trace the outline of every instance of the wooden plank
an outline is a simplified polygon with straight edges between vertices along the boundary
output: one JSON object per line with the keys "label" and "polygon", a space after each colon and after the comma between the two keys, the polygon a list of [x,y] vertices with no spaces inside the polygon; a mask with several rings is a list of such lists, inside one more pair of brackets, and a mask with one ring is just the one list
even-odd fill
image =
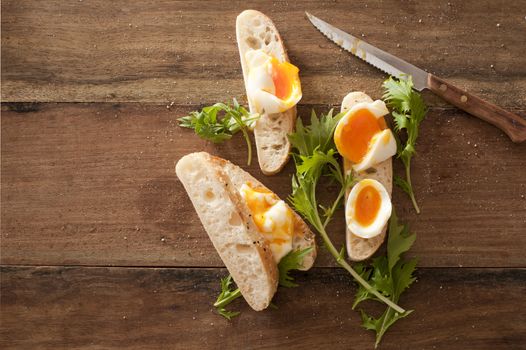
{"label": "wooden plank", "polygon": [[[291,1],[285,2],[251,1],[233,6],[230,1],[217,1],[203,5],[199,2],[177,1],[172,0],[141,2],[93,0],[77,1],[56,0],[52,1],[6,0],[2,2],[2,101],[73,101],[90,102],[101,101],[120,102],[127,101],[193,103],[213,102],[244,94],[240,65],[235,40],[235,17],[245,8],[255,8],[267,13],[276,23],[285,41],[293,62],[300,67],[304,94],[303,102],[308,104],[339,103],[342,95],[352,89],[379,94],[381,82],[385,77],[382,73],[344,52],[320,35],[305,18],[306,10],[368,41],[483,97],[507,107],[526,108],[526,68],[522,57],[526,49],[524,37],[524,0],[510,2],[489,0],[400,2],[394,0],[371,3],[363,0],[348,2]],[[442,101],[433,98],[432,103],[444,105]]]}
{"label": "wooden plank", "polygon": [[[192,151],[204,150],[231,160],[241,165],[284,198],[290,193],[291,163],[279,176],[263,177],[256,164],[246,168],[245,146],[241,137],[217,146],[201,140],[190,131],[177,126],[176,118],[188,112],[190,107],[175,106],[169,111],[164,105],[114,104],[2,104],[1,166],[2,186],[1,196],[2,264],[63,265],[182,266],[222,266],[174,172],[174,164],[182,156]],[[487,124],[454,110],[433,109],[422,127],[412,178],[423,214],[416,216],[406,195],[395,189],[394,202],[400,217],[411,225],[418,237],[412,253],[419,257],[421,266],[524,267],[526,263],[523,248],[526,244],[524,229],[526,222],[526,185],[523,180],[526,167],[526,144],[512,144],[501,132]],[[341,211],[329,229],[338,246],[343,243],[344,221]],[[317,266],[334,266],[332,258],[321,248]],[[308,115],[311,107],[301,106],[300,115]],[[395,173],[402,174],[400,164],[396,162]],[[326,197],[336,190],[329,187],[325,192]]]}
{"label": "wooden plank", "polygon": [[[300,288],[280,289],[274,301],[278,308],[255,313],[241,300],[235,301],[230,308],[243,312],[230,323],[212,311],[211,303],[218,293],[219,278],[226,273],[224,269],[89,268],[45,267],[3,267],[1,277],[1,312],[0,343],[2,349],[38,348],[43,349],[102,349],[117,348],[142,349],[175,348],[179,349],[270,348],[301,348],[364,349],[373,347],[373,333],[360,328],[360,314],[351,310],[355,290],[348,275],[333,269],[317,269],[299,277]],[[413,314],[393,326],[384,339],[381,349],[404,349],[408,347],[422,349],[519,349],[526,341],[526,318],[524,314],[526,286],[526,271],[522,269],[420,269],[418,281],[405,295],[402,304],[415,310]],[[382,308],[370,304],[367,309],[381,312]]]}

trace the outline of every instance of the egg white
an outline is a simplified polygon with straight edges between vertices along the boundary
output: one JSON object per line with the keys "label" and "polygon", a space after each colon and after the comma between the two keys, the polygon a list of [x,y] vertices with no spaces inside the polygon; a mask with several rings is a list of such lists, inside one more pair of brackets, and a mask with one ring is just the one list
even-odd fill
{"label": "egg white", "polygon": [[266,54],[263,50],[250,50],[244,55],[248,66],[247,91],[248,98],[252,107],[259,113],[265,113],[270,114],[283,112],[293,107],[298,103],[302,96],[301,90],[294,90],[291,95],[287,100],[283,100],[275,96],[275,88],[272,76],[272,66],[271,61],[272,57]]}
{"label": "egg white", "polygon": [[[359,237],[367,239],[375,237],[381,233],[391,215],[392,209],[392,205],[390,197],[384,186],[376,180],[372,179],[363,179],[353,187],[348,197],[346,205],[346,212],[345,214],[347,226],[352,233]],[[380,195],[381,204],[376,217],[370,225],[366,226],[362,226],[355,218],[355,208],[358,195],[365,186],[371,186],[377,190]]]}
{"label": "egg white", "polygon": [[396,141],[392,132],[390,129],[385,129],[373,136],[369,144],[369,148],[365,156],[360,162],[353,165],[353,169],[358,172],[363,171],[390,158],[396,154],[397,144],[396,146]]}
{"label": "egg white", "polygon": [[[353,169],[358,172],[363,171],[375,165],[388,159],[396,154],[397,144],[391,129],[387,128],[373,136],[370,141],[368,151],[360,162],[353,165]],[[359,110],[366,109],[372,113],[376,118],[380,118],[388,114],[389,112],[384,102],[380,100],[376,100],[372,102],[363,102],[353,105],[346,113],[339,122],[338,124],[342,123],[344,125],[348,123],[351,116]]]}
{"label": "egg white", "polygon": [[[293,216],[290,209],[283,200],[279,200],[271,193],[263,193],[257,192],[245,184],[243,184],[239,191],[243,199],[247,200],[247,193],[252,193],[255,200],[263,202],[264,201],[271,207],[262,214],[263,218],[263,224],[259,231],[267,242],[272,252],[275,262],[277,263],[292,250],[292,242],[293,236],[292,232],[293,224]],[[272,243],[276,238],[284,241],[279,243]],[[257,213],[251,213],[254,215]],[[292,230],[289,232],[286,230]]]}

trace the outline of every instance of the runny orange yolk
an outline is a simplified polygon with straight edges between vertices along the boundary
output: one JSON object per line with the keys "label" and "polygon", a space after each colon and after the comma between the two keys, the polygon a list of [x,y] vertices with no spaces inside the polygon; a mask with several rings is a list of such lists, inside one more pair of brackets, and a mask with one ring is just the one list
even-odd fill
{"label": "runny orange yolk", "polygon": [[290,98],[294,90],[299,83],[299,76],[298,78],[299,69],[295,66],[288,62],[281,62],[273,56],[271,60],[272,70],[272,79],[274,84],[275,90],[275,96],[282,100],[286,100]]}
{"label": "runny orange yolk", "polygon": [[358,223],[363,226],[368,226],[373,223],[379,211],[381,204],[381,199],[380,194],[377,189],[370,185],[363,187],[358,195],[356,200],[355,207],[355,218]]}
{"label": "runny orange yolk", "polygon": [[280,200],[275,194],[268,190],[263,188],[254,188],[247,183],[242,189],[243,196],[254,221],[259,230],[265,237],[270,244],[279,245],[289,242],[293,233],[293,216],[292,211],[288,207],[281,212],[281,216],[274,210],[273,217],[271,213],[274,206],[279,204]]}
{"label": "runny orange yolk", "polygon": [[245,196],[245,200],[249,209],[252,214],[254,222],[260,231],[264,231],[265,213],[273,206],[268,201],[261,197],[262,194],[266,196],[270,195],[275,196],[272,192],[266,189],[262,188],[249,188],[251,189],[244,192]]}
{"label": "runny orange yolk", "polygon": [[335,142],[338,149],[342,156],[355,163],[359,163],[365,156],[368,150],[371,139],[378,133],[387,127],[384,118],[378,118],[367,109],[364,108],[356,111],[350,116],[345,124],[339,125],[340,130],[336,130]]}

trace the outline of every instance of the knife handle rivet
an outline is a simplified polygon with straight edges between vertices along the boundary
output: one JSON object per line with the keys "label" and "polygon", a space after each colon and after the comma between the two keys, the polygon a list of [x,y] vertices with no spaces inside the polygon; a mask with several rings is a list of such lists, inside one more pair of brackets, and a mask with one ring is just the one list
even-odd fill
{"label": "knife handle rivet", "polygon": [[463,95],[462,95],[460,99],[461,101],[461,102],[465,103],[468,99],[467,96]]}
{"label": "knife handle rivet", "polygon": [[447,86],[445,84],[441,84],[439,88],[441,91],[446,91],[447,90]]}

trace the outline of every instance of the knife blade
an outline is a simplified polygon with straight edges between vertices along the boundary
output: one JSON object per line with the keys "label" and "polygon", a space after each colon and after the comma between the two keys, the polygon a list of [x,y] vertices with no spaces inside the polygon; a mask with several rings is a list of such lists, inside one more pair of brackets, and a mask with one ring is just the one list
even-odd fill
{"label": "knife blade", "polygon": [[345,50],[384,72],[399,79],[411,76],[416,90],[420,91],[428,89],[459,108],[471,114],[496,126],[505,132],[513,142],[522,142],[526,140],[526,120],[511,112],[503,109],[461,89],[456,87],[450,83],[407,62],[360,39],[339,29],[311,14],[306,12],[308,19],[322,34]]}

